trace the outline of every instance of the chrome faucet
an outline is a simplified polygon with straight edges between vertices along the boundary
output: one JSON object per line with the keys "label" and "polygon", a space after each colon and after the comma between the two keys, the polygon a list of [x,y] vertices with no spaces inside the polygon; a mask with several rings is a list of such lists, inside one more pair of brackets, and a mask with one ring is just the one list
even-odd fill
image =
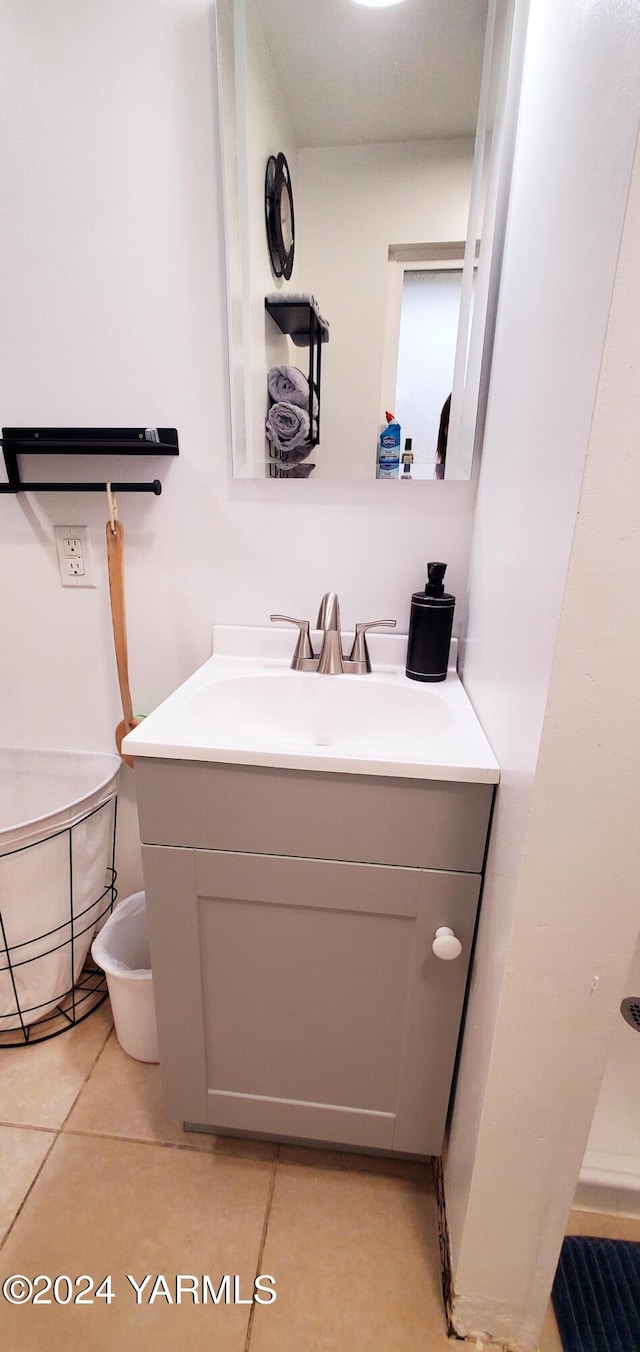
{"label": "chrome faucet", "polygon": [[309,631],[309,621],[276,614],[270,616],[271,621],[279,621],[298,625],[299,633],[291,663],[293,670],[323,674],[366,674],[372,670],[365,632],[374,627],[395,627],[396,620],[385,621],[381,620],[356,624],[354,641],[349,657],[345,659],[342,648],[339,601],[337,593],[325,593],[320,604],[316,626],[323,634],[322,647],[319,657],[314,654]]}
{"label": "chrome faucet", "polygon": [[344,674],[344,661],[340,625],[340,617],[339,600],[337,594],[331,592],[325,594],[320,604],[316,626],[324,634],[321,652],[318,663],[317,670],[319,674]]}

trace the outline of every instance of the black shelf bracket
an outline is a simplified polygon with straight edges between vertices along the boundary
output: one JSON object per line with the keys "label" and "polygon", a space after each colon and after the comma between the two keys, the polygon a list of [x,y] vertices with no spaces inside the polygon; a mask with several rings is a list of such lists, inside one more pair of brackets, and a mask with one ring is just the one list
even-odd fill
{"label": "black shelf bracket", "polygon": [[[177,429],[171,428],[127,428],[105,429],[51,428],[3,428],[1,442],[8,483],[0,483],[0,494],[27,492],[106,492],[107,480],[98,482],[32,482],[23,480],[20,472],[19,457],[29,454],[63,456],[71,455],[152,456],[177,456],[179,452]],[[159,496],[162,490],[161,482],[157,479],[150,482],[111,482],[111,490],[119,492],[149,492]]]}

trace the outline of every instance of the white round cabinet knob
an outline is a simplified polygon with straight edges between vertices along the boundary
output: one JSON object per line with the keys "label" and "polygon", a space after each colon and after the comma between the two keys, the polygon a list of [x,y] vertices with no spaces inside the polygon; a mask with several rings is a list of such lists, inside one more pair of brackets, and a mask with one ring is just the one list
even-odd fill
{"label": "white round cabinet knob", "polygon": [[435,937],[432,944],[432,950],[437,958],[447,961],[453,960],[459,957],[462,951],[462,945],[459,939],[455,935],[453,930],[448,927],[439,927],[436,931]]}

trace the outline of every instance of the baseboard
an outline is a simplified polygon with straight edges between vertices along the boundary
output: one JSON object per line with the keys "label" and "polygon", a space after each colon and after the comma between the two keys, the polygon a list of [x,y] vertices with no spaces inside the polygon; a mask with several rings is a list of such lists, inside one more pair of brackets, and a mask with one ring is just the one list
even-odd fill
{"label": "baseboard", "polygon": [[573,1206],[578,1209],[640,1217],[640,1157],[619,1155],[592,1151],[586,1151],[574,1199]]}

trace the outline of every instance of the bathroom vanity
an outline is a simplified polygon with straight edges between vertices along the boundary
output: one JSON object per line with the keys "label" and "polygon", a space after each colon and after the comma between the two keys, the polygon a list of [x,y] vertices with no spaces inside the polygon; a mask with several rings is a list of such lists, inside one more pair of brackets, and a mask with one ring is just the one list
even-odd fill
{"label": "bathroom vanity", "polygon": [[326,677],[289,671],[291,637],[283,631],[216,630],[213,658],[126,739],[135,764],[162,1069],[168,1113],[197,1127],[421,1155],[440,1153],[469,966],[497,765],[454,670],[437,690],[407,681],[398,658],[404,640],[381,636],[371,642],[375,671],[366,677]]}

